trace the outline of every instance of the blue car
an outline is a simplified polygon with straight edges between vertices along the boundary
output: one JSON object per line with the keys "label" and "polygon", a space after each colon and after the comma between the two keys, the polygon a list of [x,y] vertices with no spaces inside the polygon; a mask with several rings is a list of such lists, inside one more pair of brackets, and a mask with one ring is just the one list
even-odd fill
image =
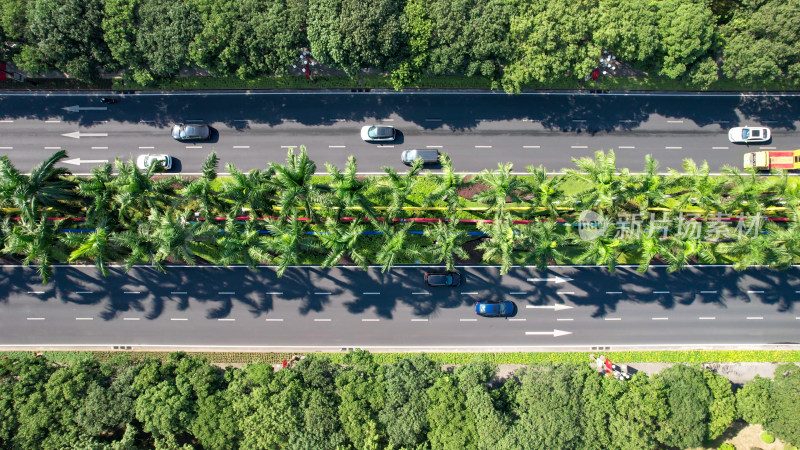
{"label": "blue car", "polygon": [[516,312],[516,305],[510,301],[497,302],[491,301],[480,301],[475,303],[475,310],[476,314],[486,317],[508,317],[513,316]]}

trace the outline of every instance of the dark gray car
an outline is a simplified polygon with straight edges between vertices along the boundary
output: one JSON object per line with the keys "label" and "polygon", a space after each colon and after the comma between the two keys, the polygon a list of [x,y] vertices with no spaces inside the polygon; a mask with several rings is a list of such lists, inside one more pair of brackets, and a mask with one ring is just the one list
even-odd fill
{"label": "dark gray car", "polygon": [[185,141],[207,140],[210,136],[210,129],[208,125],[204,124],[175,124],[172,129],[172,137],[177,140],[182,141],[187,140]]}

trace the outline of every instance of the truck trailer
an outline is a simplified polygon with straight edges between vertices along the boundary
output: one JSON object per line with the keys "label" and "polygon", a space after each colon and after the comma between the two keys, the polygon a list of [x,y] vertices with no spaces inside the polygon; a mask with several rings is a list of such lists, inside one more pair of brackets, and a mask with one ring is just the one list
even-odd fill
{"label": "truck trailer", "polygon": [[783,151],[757,151],[744,154],[743,161],[743,165],[745,169],[750,168],[754,168],[760,171],[768,171],[773,169],[796,170],[800,169],[800,149],[795,150]]}

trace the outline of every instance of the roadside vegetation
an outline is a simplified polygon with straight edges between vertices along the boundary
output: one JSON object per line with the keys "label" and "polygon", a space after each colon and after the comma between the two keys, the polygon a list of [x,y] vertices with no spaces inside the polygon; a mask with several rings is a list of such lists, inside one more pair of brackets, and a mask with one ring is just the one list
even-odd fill
{"label": "roadside vegetation", "polygon": [[0,360],[0,448],[211,448],[313,448],[317,449],[442,448],[512,449],[529,448],[694,448],[720,437],[736,419],[762,424],[768,433],[786,443],[800,443],[799,410],[800,367],[791,363],[777,367],[774,380],[756,378],[734,393],[729,380],[699,367],[676,365],[651,376],[639,372],[626,382],[605,376],[585,364],[529,365],[507,378],[496,378],[497,366],[477,360],[448,371],[424,355],[408,355],[389,364],[378,364],[369,352],[351,351],[337,364],[322,356],[310,356],[276,372],[270,364],[258,363],[221,369],[203,358],[176,352],[164,360],[130,360],[124,355],[102,363],[86,353],[67,364],[55,364],[43,356],[11,356]]}
{"label": "roadside vegetation", "polygon": [[614,151],[596,153],[595,158],[574,159],[575,168],[551,177],[546,168],[528,166],[525,175],[515,175],[512,164],[503,164],[472,177],[458,174],[444,154],[440,176],[423,171],[419,161],[402,173],[384,167],[385,176],[359,177],[354,157],[342,169],[326,162],[327,176],[314,176],[318,166],[301,151],[289,150],[285,164],[270,162],[266,168],[243,173],[228,163],[224,168],[231,176],[217,177],[218,157],[211,153],[199,176],[162,175],[160,164],[142,172],[131,162],[120,161],[95,168],[89,177],[75,177],[55,164],[67,157],[62,149],[26,175],[19,172],[5,156],[0,157],[0,193],[2,253],[37,267],[44,283],[57,263],[92,263],[105,275],[111,262],[120,262],[128,269],[137,264],[148,264],[164,272],[169,264],[268,265],[274,265],[279,276],[292,264],[380,266],[384,272],[399,264],[442,264],[450,269],[461,262],[498,264],[503,275],[515,265],[534,266],[543,271],[552,265],[577,263],[604,266],[613,272],[618,264],[635,264],[642,273],[654,262],[667,264],[669,273],[697,264],[732,264],[738,271],[754,265],[785,269],[800,261],[800,185],[785,172],[771,177],[727,167],[721,175],[712,175],[707,164],[686,160],[681,169],[662,175],[657,162],[648,156],[644,172],[635,174],[616,167]]}
{"label": "roadside vegetation", "polygon": [[[91,84],[100,82],[100,71],[122,73],[122,82],[116,88],[267,87],[313,87],[313,80],[295,76],[285,81],[293,66],[304,67],[300,54],[309,49],[315,61],[348,76],[316,80],[326,87],[483,87],[501,88],[512,93],[529,87],[572,88],[585,81],[596,67],[609,72],[608,87],[687,89],[797,89],[800,78],[800,50],[797,24],[800,12],[794,1],[610,0],[348,0],[210,1],[178,0],[166,4],[157,0],[8,0],[0,8],[0,60],[12,60],[22,69],[36,74],[55,69]],[[199,68],[214,76],[212,82],[192,77],[172,85],[174,78],[188,73]],[[381,75],[369,81],[362,78],[366,69]]]}

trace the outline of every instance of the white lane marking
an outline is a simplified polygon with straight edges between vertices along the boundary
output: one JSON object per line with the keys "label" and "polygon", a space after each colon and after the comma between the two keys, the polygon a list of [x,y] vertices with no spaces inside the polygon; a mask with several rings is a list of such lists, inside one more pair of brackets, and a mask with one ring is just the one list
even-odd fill
{"label": "white lane marking", "polygon": [[394,148],[394,145],[377,145],[378,148]]}
{"label": "white lane marking", "polygon": [[430,295],[430,293],[428,292],[413,292],[412,295]]}
{"label": "white lane marking", "polygon": [[314,292],[314,295],[331,295],[331,292]]}
{"label": "white lane marking", "polygon": [[701,294],[715,294],[719,291],[714,290],[716,291],[700,291]]}
{"label": "white lane marking", "polygon": [[248,145],[234,145],[233,148],[236,149],[248,149],[251,147]]}
{"label": "white lane marking", "polygon": [[379,119],[380,121],[385,122],[391,122],[395,120],[393,119]]}
{"label": "white lane marking", "polygon": [[685,121],[681,120],[667,120],[668,123],[682,123]]}
{"label": "white lane marking", "polygon": [[90,317],[87,317],[89,318],[84,317],[76,317],[75,320],[78,321],[90,321],[94,319]]}
{"label": "white lane marking", "polygon": [[558,318],[555,320],[560,321],[574,321],[574,318]]}
{"label": "white lane marking", "polygon": [[777,148],[775,147],[759,147],[759,149],[764,150],[774,150]]}
{"label": "white lane marking", "polygon": [[12,123],[15,121],[11,120],[5,119],[4,120],[0,120],[0,123]]}
{"label": "white lane marking", "polygon": [[678,146],[668,146],[664,148],[668,150],[674,150],[681,149],[684,147]]}
{"label": "white lane marking", "polygon": [[605,321],[620,321],[623,319],[619,318],[604,318]]}
{"label": "white lane marking", "polygon": [[268,318],[264,320],[268,322],[283,322],[284,319],[280,318]]}
{"label": "white lane marking", "polygon": [[41,321],[45,320],[45,318],[33,317],[28,317],[27,320],[32,321]]}
{"label": "white lane marking", "polygon": [[526,292],[510,292],[510,295],[525,295],[528,293]]}
{"label": "white lane marking", "polygon": [[532,145],[531,145],[524,145],[523,148],[532,148],[537,149],[541,147],[537,145],[536,146]]}
{"label": "white lane marking", "polygon": [[281,295],[284,293],[282,292],[267,292],[264,294],[269,295]]}
{"label": "white lane marking", "polygon": [[800,291],[795,291],[795,293],[800,293]]}
{"label": "white lane marking", "polygon": [[528,319],[522,318],[510,318],[507,320],[512,321],[525,321]]}
{"label": "white lane marking", "polygon": [[473,147],[478,148],[488,148],[488,149],[492,148],[492,146],[480,145],[476,145]]}
{"label": "white lane marking", "polygon": [[577,145],[572,145],[571,148],[576,149],[587,149],[588,147],[589,146]]}
{"label": "white lane marking", "polygon": [[575,292],[573,291],[558,291],[557,294],[562,295],[575,295]]}
{"label": "white lane marking", "polygon": [[0,147],[0,150],[11,150],[14,148],[12,147]]}
{"label": "white lane marking", "polygon": [[332,148],[346,148],[346,146],[342,145],[330,145],[327,147]]}
{"label": "white lane marking", "polygon": [[665,321],[669,319],[666,317],[654,317],[650,319],[656,321]]}
{"label": "white lane marking", "polygon": [[124,294],[141,294],[141,292],[139,291],[125,291]]}
{"label": "white lane marking", "polygon": [[93,150],[106,150],[109,148],[107,147],[94,147],[94,146],[90,148]]}
{"label": "white lane marking", "polygon": [[47,120],[44,122],[49,123],[61,123],[61,120]]}
{"label": "white lane marking", "polygon": [[428,319],[411,319],[412,322],[427,322],[430,320]]}
{"label": "white lane marking", "polygon": [[426,145],[426,148],[443,148],[443,146],[441,145]]}
{"label": "white lane marking", "polygon": [[189,149],[200,149],[204,148],[201,146],[195,145],[193,146],[187,146],[184,148]]}
{"label": "white lane marking", "polygon": [[381,320],[379,319],[361,319],[362,322],[378,322]]}
{"label": "white lane marking", "polygon": [[629,123],[637,122],[636,120],[628,119],[623,119],[625,120],[620,120],[620,122],[624,122]]}
{"label": "white lane marking", "polygon": [[715,320],[715,317],[700,317],[697,319],[702,320]]}
{"label": "white lane marking", "polygon": [[746,317],[746,320],[763,320],[763,317],[761,316],[750,316]]}
{"label": "white lane marking", "polygon": [[442,121],[442,119],[440,118],[426,118],[425,121]]}
{"label": "white lane marking", "polygon": [[726,150],[730,148],[728,147],[712,147],[712,149],[717,150]]}
{"label": "white lane marking", "polygon": [[219,290],[218,295],[235,295],[235,292],[231,291],[220,291]]}
{"label": "white lane marking", "polygon": [[44,147],[45,150],[58,150],[62,148],[60,147],[57,146],[53,147]]}
{"label": "white lane marking", "polygon": [[582,119],[573,119],[572,122],[585,122],[588,120]]}
{"label": "white lane marking", "polygon": [[379,292],[364,292],[361,294],[366,295],[378,295],[381,293]]}
{"label": "white lane marking", "polygon": [[43,294],[46,292],[44,291],[28,291],[28,294]]}
{"label": "white lane marking", "polygon": [[294,148],[298,146],[287,145],[283,145],[279,147],[284,148]]}
{"label": "white lane marking", "polygon": [[138,321],[141,319],[139,318],[123,318],[123,321]]}
{"label": "white lane marking", "polygon": [[314,319],[315,322],[330,322],[333,320],[331,319]]}
{"label": "white lane marking", "polygon": [[671,292],[669,291],[653,291],[653,294],[668,294]]}
{"label": "white lane marking", "polygon": [[219,318],[216,320],[221,321],[234,321],[237,319],[233,318]]}
{"label": "white lane marking", "polygon": [[624,292],[620,291],[606,291],[606,294],[621,294]]}
{"label": "white lane marking", "polygon": [[170,318],[171,321],[188,321],[188,318]]}
{"label": "white lane marking", "polygon": [[478,295],[478,292],[462,292],[461,295]]}
{"label": "white lane marking", "polygon": [[461,318],[460,321],[461,322],[476,322],[477,320],[476,318],[470,319]]}
{"label": "white lane marking", "polygon": [[621,149],[635,149],[635,146],[619,146],[616,148]]}
{"label": "white lane marking", "polygon": [[156,147],[152,146],[140,146],[138,147],[140,150],[147,149],[153,149]]}
{"label": "white lane marking", "polygon": [[748,290],[747,293],[750,294],[763,294],[764,292],[765,291],[755,290]]}
{"label": "white lane marking", "polygon": [[172,291],[174,292],[170,292],[170,294],[175,295],[185,295],[188,293],[185,291]]}
{"label": "white lane marking", "polygon": [[348,120],[346,119],[334,119],[335,122],[345,122]]}
{"label": "white lane marking", "polygon": [[94,292],[90,291],[77,291],[74,293],[79,294],[91,294]]}

